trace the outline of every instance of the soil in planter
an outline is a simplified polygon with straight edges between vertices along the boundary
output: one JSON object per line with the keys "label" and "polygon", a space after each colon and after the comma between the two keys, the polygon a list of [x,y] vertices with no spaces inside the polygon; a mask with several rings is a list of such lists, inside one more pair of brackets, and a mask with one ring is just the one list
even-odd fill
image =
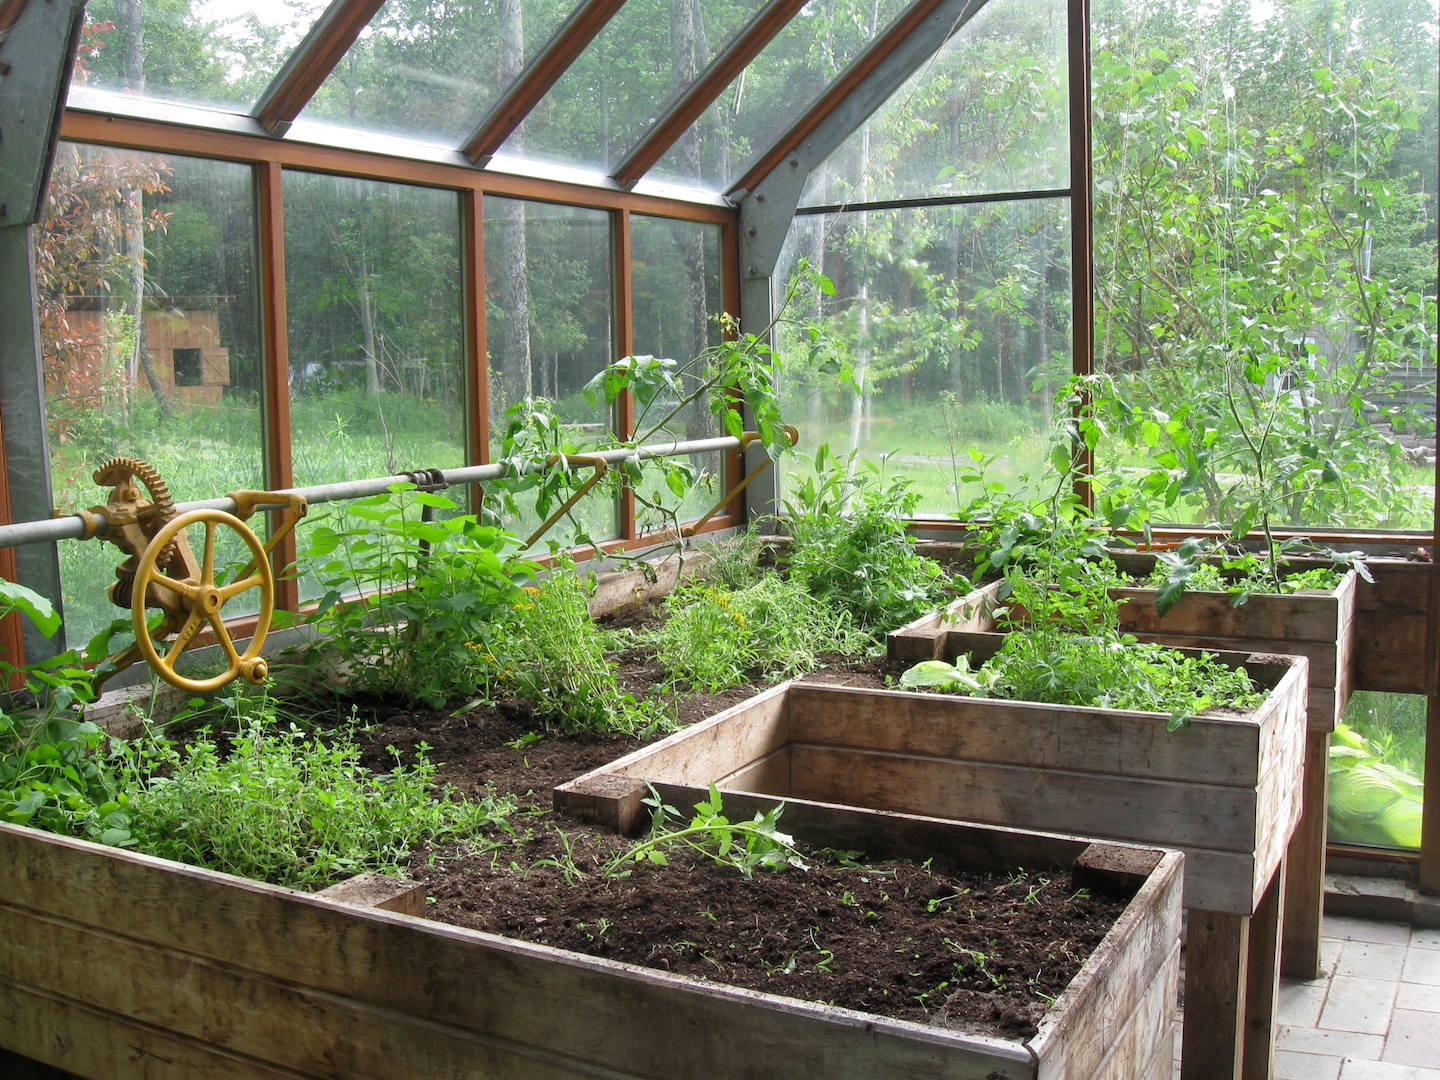
{"label": "soil in planter", "polygon": [[750,877],[700,857],[674,856],[666,867],[634,862],[624,877],[601,877],[596,869],[633,842],[574,822],[553,821],[517,847],[477,854],[451,849],[419,853],[411,869],[431,897],[430,917],[471,928],[727,984],[971,1032],[1024,1040],[1035,1033],[1039,1017],[1068,984],[1124,908],[1124,902],[1076,892],[1065,869],[1000,875],[928,864],[843,865],[825,852],[813,858],[809,869],[758,870]]}

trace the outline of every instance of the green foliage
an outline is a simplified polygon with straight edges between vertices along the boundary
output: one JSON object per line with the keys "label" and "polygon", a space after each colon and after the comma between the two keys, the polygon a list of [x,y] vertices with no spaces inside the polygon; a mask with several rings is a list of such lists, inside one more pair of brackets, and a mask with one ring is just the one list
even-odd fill
{"label": "green foliage", "polygon": [[499,621],[485,656],[493,681],[526,700],[547,725],[557,731],[611,731],[637,735],[672,728],[674,722],[659,703],[638,701],[619,687],[615,673],[605,656],[606,636],[588,612],[586,587],[572,566],[562,565],[544,581],[526,588]]}
{"label": "green foliage", "polygon": [[758,869],[775,870],[790,867],[808,869],[790,836],[779,831],[777,826],[784,806],[779,804],[764,812],[758,812],[750,822],[733,823],[725,816],[722,797],[713,782],[709,789],[709,798],[696,803],[692,819],[682,827],[672,824],[679,816],[678,811],[655,796],[644,801],[652,808],[652,829],[648,837],[614,858],[600,872],[610,878],[628,873],[626,866],[639,861],[667,865],[673,850],[694,852],[719,864],[733,866],[748,878]]}
{"label": "green foliage", "polygon": [[845,615],[809,593],[799,582],[771,573],[752,584],[732,592],[703,581],[677,590],[666,599],[667,619],[654,635],[658,658],[672,681],[710,693],[757,678],[782,679],[814,668],[821,651],[858,652],[867,640]]}
{"label": "green foliage", "polygon": [[126,746],[120,771],[131,788],[130,808],[135,847],[150,854],[290,887],[317,888],[366,870],[401,876],[409,853],[419,844],[447,840],[481,841],[487,831],[506,826],[507,803],[490,800],[461,801],[447,791],[431,794],[434,769],[420,752],[415,766],[396,765],[379,777],[359,765],[360,752],[348,730],[311,735],[283,721],[272,706],[267,715],[250,718],[228,741],[228,750],[204,733],[184,746],[151,739]]}
{"label": "green foliage", "polygon": [[903,521],[914,508],[915,500],[904,479],[885,479],[878,468],[852,452],[846,460],[837,459],[824,444],[815,453],[816,477],[808,477],[785,503],[786,523],[793,541],[785,563],[790,576],[822,601],[850,614],[860,628],[871,634],[883,634],[929,611],[946,597],[951,582],[937,562],[917,553]]}
{"label": "green foliage", "polygon": [[[1345,567],[1321,567],[1298,571],[1286,571],[1282,560],[1277,563],[1256,552],[1248,551],[1232,557],[1217,556],[1217,544],[1190,537],[1174,552],[1159,552],[1149,583],[1158,589],[1157,612],[1163,617],[1186,590],[1196,590],[1229,593],[1231,606],[1241,606],[1254,594],[1290,594],[1304,590],[1334,590],[1344,578]],[[1361,562],[1356,564],[1370,581],[1369,573]]]}
{"label": "green foliage", "polygon": [[492,618],[526,596],[517,582],[533,575],[539,567],[514,555],[515,538],[468,515],[435,520],[424,511],[450,512],[459,508],[454,501],[440,494],[410,491],[413,485],[396,485],[392,494],[355,500],[306,530],[307,545],[300,564],[317,578],[326,592],[308,620],[326,636],[306,649],[306,663],[340,663],[349,690],[388,695],[436,707],[473,692],[485,669],[481,654],[495,633]]}
{"label": "green foliage", "polygon": [[[24,678],[25,690],[0,700],[0,819],[119,846],[131,843],[126,796],[103,766],[107,737],[95,723],[79,719],[78,706],[93,699],[89,676],[76,652],[67,652],[38,664],[19,668],[0,657],[0,682],[7,688],[17,674]],[[14,611],[27,617],[48,637],[59,628],[59,617],[48,600],[23,586],[0,579],[0,619]]]}
{"label": "green foliage", "polygon": [[1383,742],[1368,739],[1342,721],[1332,734],[1329,752],[1330,797],[1328,818],[1329,836],[1332,841],[1410,848],[1420,848],[1424,785],[1419,778],[1388,761],[1390,747]]}

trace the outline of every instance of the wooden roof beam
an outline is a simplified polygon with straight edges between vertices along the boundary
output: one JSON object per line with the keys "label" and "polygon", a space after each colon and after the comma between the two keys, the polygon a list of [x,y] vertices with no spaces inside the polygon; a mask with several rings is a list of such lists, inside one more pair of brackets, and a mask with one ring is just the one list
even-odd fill
{"label": "wooden roof beam", "polygon": [[772,0],[706,69],[630,152],[614,173],[617,183],[626,190],[632,188],[719,96],[724,90],[803,8],[808,0]]}
{"label": "wooden roof beam", "polygon": [[555,34],[536,58],[519,76],[461,147],[463,155],[476,165],[485,166],[529,113],[574,63],[623,5],[626,0],[585,0]]}
{"label": "wooden roof beam", "polygon": [[283,67],[272,80],[255,107],[254,115],[265,131],[273,135],[283,135],[301,111],[314,95],[383,4],[385,0],[333,0]]}

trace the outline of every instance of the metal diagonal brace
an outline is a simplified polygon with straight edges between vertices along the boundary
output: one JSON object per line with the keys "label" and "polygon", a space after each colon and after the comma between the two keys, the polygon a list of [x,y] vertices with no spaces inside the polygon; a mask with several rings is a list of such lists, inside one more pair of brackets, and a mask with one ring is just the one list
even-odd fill
{"label": "metal diagonal brace", "polygon": [[604,459],[594,455],[572,454],[567,455],[555,454],[549,457],[546,462],[547,467],[562,462],[568,467],[590,467],[595,470],[594,474],[579,487],[572,494],[530,537],[525,543],[525,549],[529,549],[564,516],[572,509],[574,505],[606,475],[609,469],[609,463]]}
{"label": "metal diagonal brace", "polygon": [[[702,527],[755,479],[773,464],[773,460],[768,456],[755,467],[700,519],[682,528],[680,532],[681,537],[689,537],[695,535]],[[740,437],[740,450],[742,454],[752,443],[762,438],[759,431],[746,431]],[[786,424],[784,430],[787,442],[792,447],[798,444],[799,434],[795,427]]]}

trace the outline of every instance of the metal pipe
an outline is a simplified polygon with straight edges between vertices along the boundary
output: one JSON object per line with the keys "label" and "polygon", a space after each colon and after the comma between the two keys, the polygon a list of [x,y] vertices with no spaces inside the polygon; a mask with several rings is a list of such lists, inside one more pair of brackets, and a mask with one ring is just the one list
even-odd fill
{"label": "metal pipe", "polygon": [[[624,447],[577,455],[577,464],[588,464],[597,457],[612,465],[632,457],[641,460],[740,448],[741,440],[731,435],[704,439],[651,444],[640,447]],[[0,526],[0,548],[87,537],[87,521],[85,516],[74,514],[60,517]],[[289,489],[283,494],[303,496],[311,505],[385,494],[393,485],[411,482],[406,474]],[[447,487],[501,479],[511,470],[502,463],[438,470]],[[176,504],[178,513],[199,509],[214,509],[232,513],[237,509],[234,499],[227,497]],[[94,535],[103,535],[108,525],[102,511],[92,514],[98,526]],[[543,462],[525,467],[520,474],[539,471],[551,466]],[[283,507],[285,502],[259,503],[260,508]]]}

